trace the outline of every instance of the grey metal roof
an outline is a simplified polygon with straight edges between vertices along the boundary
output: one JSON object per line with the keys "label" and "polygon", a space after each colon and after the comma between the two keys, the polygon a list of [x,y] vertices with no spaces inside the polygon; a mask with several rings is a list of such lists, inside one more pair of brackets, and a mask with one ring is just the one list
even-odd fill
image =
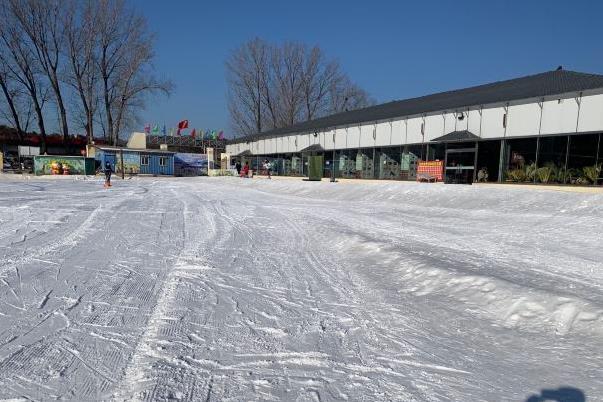
{"label": "grey metal roof", "polygon": [[164,154],[175,154],[176,152],[164,150],[150,149],[129,148],[125,147],[106,146],[102,145],[95,145],[95,148],[105,151],[115,151],[134,152],[141,153]]}
{"label": "grey metal roof", "polygon": [[468,141],[480,139],[480,137],[467,130],[463,130],[461,131],[453,131],[430,141],[439,142],[446,142],[465,141],[470,140]]}
{"label": "grey metal roof", "polygon": [[300,151],[301,153],[320,152],[324,151],[324,148],[319,144],[313,144],[305,148]]}
{"label": "grey metal roof", "polygon": [[309,121],[299,123],[289,127],[275,129],[257,134],[232,140],[231,143],[239,143],[245,141],[250,141],[263,137],[275,137],[293,133],[317,131],[328,128],[433,112],[453,110],[466,107],[557,95],[587,90],[603,88],[603,75],[583,73],[565,70],[558,70],[462,89],[433,94],[426,96],[391,102],[356,110],[344,112]]}

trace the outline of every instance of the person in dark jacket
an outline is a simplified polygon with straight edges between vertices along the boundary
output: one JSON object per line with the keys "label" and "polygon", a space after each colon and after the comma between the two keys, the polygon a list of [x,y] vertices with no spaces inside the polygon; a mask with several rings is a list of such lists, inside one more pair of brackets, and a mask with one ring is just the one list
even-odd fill
{"label": "person in dark jacket", "polygon": [[241,164],[238,160],[235,165],[236,171],[237,171],[237,175],[239,175],[240,177],[242,166]]}
{"label": "person in dark jacket", "polygon": [[104,187],[111,187],[111,180],[112,168],[110,162],[106,161],[104,170],[105,176],[105,182]]}

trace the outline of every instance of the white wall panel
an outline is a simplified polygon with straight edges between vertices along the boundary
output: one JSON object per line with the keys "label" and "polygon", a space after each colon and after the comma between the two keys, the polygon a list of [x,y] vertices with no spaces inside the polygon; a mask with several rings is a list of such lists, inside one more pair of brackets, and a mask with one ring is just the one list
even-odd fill
{"label": "white wall panel", "polygon": [[542,114],[541,130],[540,133],[543,134],[568,133],[575,132],[578,113],[578,105],[575,99],[571,98],[567,99],[562,99],[560,103],[556,100],[544,102]]}
{"label": "white wall panel", "polygon": [[583,97],[581,101],[578,131],[582,132],[595,131],[603,131],[603,95],[596,95]]}
{"label": "white wall panel", "polygon": [[377,124],[376,131],[375,146],[389,146],[391,138],[392,130],[392,124],[388,121],[384,121],[386,122],[381,122]]}
{"label": "white wall panel", "polygon": [[423,120],[420,116],[415,118],[409,119],[407,121],[408,126],[407,127],[407,144],[413,144],[422,143],[423,139],[421,131],[421,124]]}
{"label": "white wall panel", "polygon": [[346,136],[346,132],[345,128],[338,128],[335,132],[335,148],[338,149],[345,149],[346,147],[347,140]]}
{"label": "white wall panel", "polygon": [[425,118],[425,141],[430,141],[436,138],[441,137],[444,133],[444,120],[441,114],[431,115]]}
{"label": "white wall panel", "polygon": [[296,151],[298,152],[306,148],[311,144],[310,141],[310,135],[308,134],[301,134],[297,136],[297,144]]}
{"label": "white wall panel", "polygon": [[507,129],[506,136],[508,137],[525,136],[533,136],[538,134],[540,118],[540,106],[536,103],[529,103],[531,104],[513,105],[509,106],[509,109],[507,119]]}
{"label": "white wall panel", "polygon": [[374,128],[375,127],[373,123],[369,123],[361,126],[360,143],[361,147],[374,147],[375,143],[375,140],[373,136]]}
{"label": "white wall panel", "polygon": [[323,138],[324,143],[323,147],[328,150],[330,150],[334,149],[335,144],[334,143],[334,136],[335,130],[331,129],[326,131],[325,130]]}
{"label": "white wall panel", "polygon": [[504,137],[503,116],[505,112],[503,107],[497,107],[495,108],[484,108],[482,112],[482,138],[500,138]]}
{"label": "white wall panel", "polygon": [[452,132],[456,130],[456,118],[454,114],[455,113],[450,112],[449,113],[445,113],[443,114],[444,124],[444,134],[447,134]]}
{"label": "white wall panel", "polygon": [[355,148],[359,147],[360,139],[360,127],[358,126],[351,126],[347,128],[347,148]]}
{"label": "white wall panel", "polygon": [[[456,131],[464,131],[468,129],[468,115],[467,110],[459,110],[453,117],[457,118],[456,119]],[[463,112],[462,118],[463,119],[459,120],[458,115]]]}
{"label": "white wall panel", "polygon": [[392,145],[403,145],[405,142],[406,135],[405,126],[404,120],[394,120],[392,123]]}
{"label": "white wall panel", "polygon": [[475,109],[473,110],[469,110],[468,114],[466,118],[468,120],[467,123],[467,130],[472,133],[478,136],[480,136],[481,135],[480,130],[480,123],[481,117],[479,109]]}
{"label": "white wall panel", "polygon": [[392,136],[391,145],[402,145],[406,138],[406,126],[404,126],[404,120],[393,120],[392,123]]}

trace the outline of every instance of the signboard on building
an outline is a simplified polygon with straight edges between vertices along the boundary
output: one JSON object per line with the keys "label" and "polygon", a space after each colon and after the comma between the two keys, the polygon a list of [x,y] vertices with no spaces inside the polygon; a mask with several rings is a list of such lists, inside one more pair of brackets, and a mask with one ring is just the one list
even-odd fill
{"label": "signboard on building", "polygon": [[141,169],[140,164],[141,166],[140,154],[136,152],[121,151],[119,154],[118,152],[115,165],[116,173],[121,174],[122,172],[122,159],[123,161],[124,174],[139,174]]}
{"label": "signboard on building", "polygon": [[444,165],[444,161],[435,160],[437,161],[419,161],[417,168],[417,180],[427,176],[435,178],[436,181],[443,181]]}
{"label": "signboard on building", "polygon": [[207,155],[203,154],[187,153],[176,153],[174,156],[174,176],[193,176],[208,175],[208,160]]}
{"label": "signboard on building", "polygon": [[75,175],[94,174],[94,159],[74,156],[54,156],[47,155],[43,156],[35,156],[34,161],[34,171],[36,175]]}
{"label": "signboard on building", "polygon": [[215,148],[209,147],[206,149],[207,155],[208,165],[208,169],[214,169],[215,160],[215,156],[214,149]]}
{"label": "signboard on building", "polygon": [[231,159],[231,155],[228,153],[221,153],[220,156],[220,169],[223,171],[225,171],[230,169]]}
{"label": "signboard on building", "polygon": [[31,146],[20,146],[22,145],[18,146],[18,151],[19,157],[28,156],[35,156],[40,154],[40,149],[39,147]]}

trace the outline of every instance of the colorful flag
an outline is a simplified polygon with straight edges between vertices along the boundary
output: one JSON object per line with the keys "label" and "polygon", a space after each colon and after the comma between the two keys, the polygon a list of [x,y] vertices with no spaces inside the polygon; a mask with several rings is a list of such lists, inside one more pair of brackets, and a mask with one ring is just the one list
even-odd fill
{"label": "colorful flag", "polygon": [[219,131],[218,135],[218,139],[221,140],[225,139],[224,138],[223,131],[221,131],[223,130]]}
{"label": "colorful flag", "polygon": [[187,129],[188,127],[188,120],[183,120],[179,122],[178,125],[177,135],[180,136],[181,134],[181,130],[183,129]]}
{"label": "colorful flag", "polygon": [[166,128],[165,123],[162,128],[162,133],[165,137],[166,133]]}
{"label": "colorful flag", "polygon": [[152,132],[154,135],[158,135],[159,133],[159,127],[156,123],[153,127]]}
{"label": "colorful flag", "polygon": [[145,124],[144,128],[144,132],[147,134],[151,133],[150,132],[150,124],[148,123],[146,124]]}
{"label": "colorful flag", "polygon": [[192,138],[195,139],[196,133],[195,129],[193,129],[190,135],[191,135]]}
{"label": "colorful flag", "polygon": [[174,128],[170,128],[169,136],[170,134],[170,136],[174,136]]}

